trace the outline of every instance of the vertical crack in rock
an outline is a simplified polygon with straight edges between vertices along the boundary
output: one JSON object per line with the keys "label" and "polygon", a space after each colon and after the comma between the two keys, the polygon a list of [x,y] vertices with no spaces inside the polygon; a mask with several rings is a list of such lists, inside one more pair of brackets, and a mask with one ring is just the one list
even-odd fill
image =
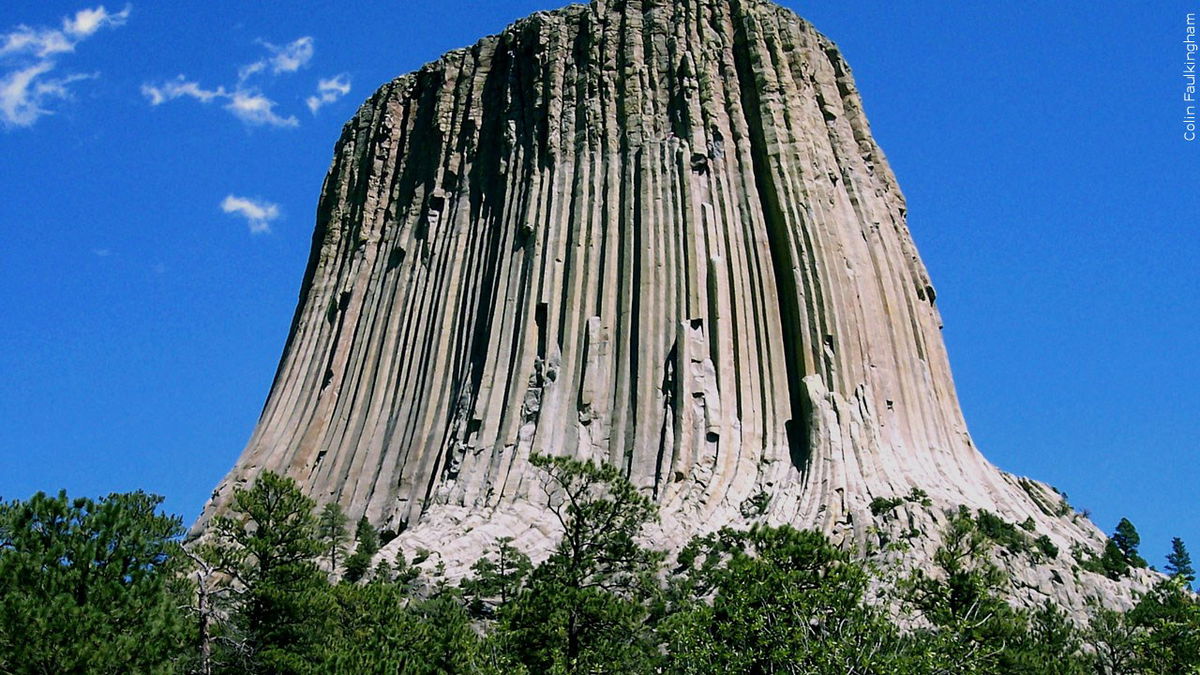
{"label": "vertical crack in rock", "polygon": [[[806,376],[805,365],[809,360],[804,357],[805,341],[801,311],[810,311],[813,304],[802,301],[801,294],[808,292],[816,294],[819,290],[798,287],[803,281],[796,253],[793,249],[794,236],[782,212],[768,153],[770,147],[765,128],[760,90],[762,84],[755,75],[755,70],[763,65],[750,63],[755,53],[749,42],[747,23],[754,20],[753,15],[743,15],[734,37],[734,54],[737,82],[745,108],[750,135],[750,153],[753,164],[753,180],[765,219],[767,241],[774,272],[775,290],[783,331],[784,366],[787,376],[791,416],[784,423],[791,462],[799,471],[807,471],[811,458],[811,442],[807,425],[812,410],[802,380]],[[735,14],[739,14],[740,3],[734,2]]]}
{"label": "vertical crack in rock", "polygon": [[[927,533],[911,557],[928,560],[948,508],[987,509],[1014,523],[1031,521],[1062,550],[1103,545],[1093,525],[1045,503],[1048,488],[998,471],[974,449],[960,411],[942,340],[934,290],[909,234],[903,196],[870,130],[848,67],[833,44],[796,15],[765,0],[598,0],[532,16],[382,86],[343,128],[318,205],[312,248],[284,352],[256,430],[193,530],[199,536],[234,491],[266,469],[293,476],[320,502],[339,501],[349,515],[404,534],[390,546],[435,550],[451,571],[465,568],[498,536],[511,536],[536,558],[545,554],[555,536],[531,453],[561,454],[613,463],[662,506],[658,545],[677,548],[698,532],[750,523],[746,504],[767,504],[757,519],[818,529],[860,551],[899,524],[871,511],[871,500],[927,491],[931,507],[906,506],[905,528]],[[1051,594],[1074,608],[1085,605],[1087,587],[1056,583],[1029,565],[1018,577],[1029,603]],[[1075,578],[1065,555],[1054,568],[1059,578]]]}

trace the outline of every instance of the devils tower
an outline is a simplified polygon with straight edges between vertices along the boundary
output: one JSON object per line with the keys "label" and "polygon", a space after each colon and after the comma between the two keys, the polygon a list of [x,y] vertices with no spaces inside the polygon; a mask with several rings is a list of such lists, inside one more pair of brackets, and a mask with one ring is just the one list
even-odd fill
{"label": "devils tower", "polygon": [[[790,11],[763,0],[597,0],[528,18],[381,87],[345,126],[321,195],[311,254],[286,348],[257,429],[196,527],[223,508],[233,488],[267,469],[294,477],[318,502],[338,501],[349,514],[401,534],[392,547],[427,547],[451,566],[468,564],[500,535],[536,555],[555,537],[530,453],[561,454],[616,464],[663,509],[653,543],[671,549],[698,533],[759,520],[820,529],[847,547],[869,550],[886,532],[916,532],[913,556],[929,555],[948,508],[985,509],[1047,537],[1063,553],[1037,568],[1012,560],[1026,598],[1056,597],[1077,608],[1083,602],[1067,550],[1100,547],[1103,536],[1044,485],[999,471],[975,449],[960,411],[941,333],[936,294],[907,229],[904,197],[869,127],[849,69],[834,44]],[[871,506],[882,498],[901,503],[889,512]]]}

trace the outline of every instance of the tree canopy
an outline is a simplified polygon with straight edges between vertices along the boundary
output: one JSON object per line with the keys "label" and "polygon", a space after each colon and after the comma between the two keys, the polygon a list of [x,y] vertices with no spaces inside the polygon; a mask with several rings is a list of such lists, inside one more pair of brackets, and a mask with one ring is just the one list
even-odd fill
{"label": "tree canopy", "polygon": [[[157,512],[162,499],[139,492],[95,500],[42,495],[0,506],[0,673],[313,673],[340,672],[460,673],[769,673],[1047,675],[1195,673],[1200,659],[1200,604],[1187,586],[1195,575],[1182,540],[1174,540],[1165,577],[1126,613],[1098,608],[1088,626],[1075,625],[1053,602],[1024,610],[1006,602],[1012,582],[995,561],[999,549],[1049,557],[1030,529],[966,507],[948,514],[933,567],[893,579],[818,533],[760,524],[748,530],[723,529],[695,539],[672,559],[646,542],[646,527],[658,517],[653,503],[612,466],[536,455],[548,507],[562,535],[546,560],[532,562],[518,539],[501,538],[459,583],[445,578],[429,552],[381,552],[379,532],[365,517],[356,524],[352,546],[340,507],[317,507],[292,480],[268,472],[238,491],[203,543],[182,549],[180,520]],[[1138,561],[1140,539],[1124,519],[1099,557],[1076,556],[1082,567],[1120,576]]]}

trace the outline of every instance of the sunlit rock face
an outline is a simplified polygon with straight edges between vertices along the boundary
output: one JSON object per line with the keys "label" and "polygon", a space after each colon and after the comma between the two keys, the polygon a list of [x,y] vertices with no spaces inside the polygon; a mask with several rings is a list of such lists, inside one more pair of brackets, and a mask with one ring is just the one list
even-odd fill
{"label": "sunlit rock face", "polygon": [[[987,509],[1014,523],[1030,522],[1062,551],[1039,566],[1015,554],[1004,563],[1019,573],[1017,595],[1032,602],[1051,595],[1077,608],[1103,581],[1076,582],[1069,552],[1074,543],[1099,548],[1102,535],[1041,484],[1001,473],[974,449],[956,398],[931,284],[906,227],[904,197],[871,133],[849,69],[833,44],[792,12],[761,0],[600,0],[536,15],[383,86],[346,125],[321,195],[313,247],[289,340],[262,417],[237,465],[216,491],[196,530],[225,505],[233,488],[267,469],[293,476],[318,502],[339,501],[350,514],[402,534],[391,547],[428,547],[454,570],[469,564],[500,535],[538,557],[556,536],[530,453],[562,454],[614,463],[662,506],[662,522],[650,535],[656,545],[673,549],[698,532],[761,521],[821,529],[846,547],[867,551],[904,539],[909,561],[928,561],[949,508]],[[903,502],[889,511],[869,506],[881,496]],[[922,489],[929,499],[902,499]]]}

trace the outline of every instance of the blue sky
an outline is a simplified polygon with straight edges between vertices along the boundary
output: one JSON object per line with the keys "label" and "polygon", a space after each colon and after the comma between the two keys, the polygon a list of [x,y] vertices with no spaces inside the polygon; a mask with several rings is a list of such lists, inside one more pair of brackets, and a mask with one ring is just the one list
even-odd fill
{"label": "blue sky", "polygon": [[[166,495],[168,508],[190,520],[242,449],[265,399],[287,332],[308,253],[318,192],[342,124],[378,85],[555,1],[368,3],[351,11],[326,2],[260,3],[239,2],[110,4],[9,0],[0,13],[0,283],[0,496],[21,499],[40,489],[92,495],[141,488]],[[865,0],[786,1],[839,44],[853,67],[875,132],[908,196],[910,226],[934,279],[962,404],[977,444],[998,466],[1056,484],[1108,531],[1125,515],[1141,529],[1145,557],[1160,565],[1171,536],[1182,536],[1200,553],[1198,435],[1200,336],[1200,143],[1183,140],[1185,13],[1200,11],[1195,2],[1098,3],[869,2]]]}

